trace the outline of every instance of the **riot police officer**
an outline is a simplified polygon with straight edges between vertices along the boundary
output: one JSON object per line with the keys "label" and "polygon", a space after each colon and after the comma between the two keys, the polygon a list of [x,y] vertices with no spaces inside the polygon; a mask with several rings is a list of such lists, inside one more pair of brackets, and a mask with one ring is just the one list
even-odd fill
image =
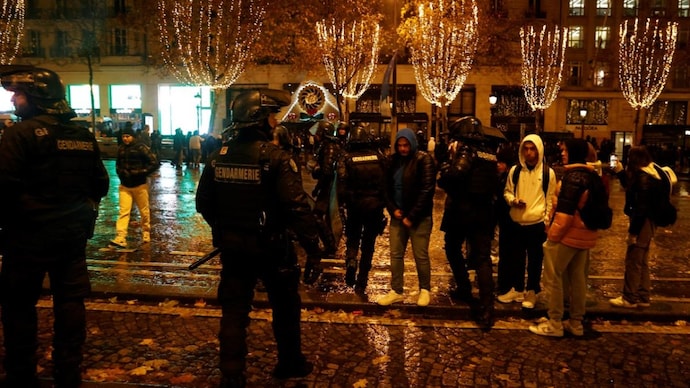
{"label": "riot police officer", "polygon": [[337,247],[337,242],[332,228],[331,209],[331,203],[332,189],[336,174],[336,167],[341,148],[332,123],[325,121],[319,123],[315,136],[318,143],[315,153],[316,166],[312,169],[312,178],[318,181],[312,193],[315,201],[314,211],[319,225],[319,235],[325,246],[325,254],[331,256],[335,254]]}
{"label": "riot police officer", "polygon": [[[346,149],[341,156],[338,166],[338,187],[347,210],[346,233],[346,285],[355,286],[356,291],[363,292],[366,288],[377,236],[383,232],[386,222],[383,216],[383,210],[385,206],[385,178],[385,156],[378,150],[378,146],[362,126],[354,129],[350,134]],[[359,263],[359,272],[357,275],[357,258],[361,243],[361,255]]]}
{"label": "riot police officer", "polygon": [[314,366],[306,360],[301,350],[300,317],[301,300],[298,293],[299,269],[295,252],[288,236],[288,229],[295,233],[308,255],[305,270],[305,282],[314,282],[318,276],[321,253],[315,220],[304,192],[300,173],[291,155],[272,143],[272,128],[278,124],[274,115],[291,101],[287,91],[268,89],[247,90],[237,96],[231,106],[232,121],[238,135],[223,144],[220,150],[212,155],[201,176],[196,197],[197,209],[212,228],[214,246],[220,248],[222,268],[218,296],[223,311],[219,336],[220,344],[220,369],[224,377],[223,386],[244,386],[244,372],[247,352],[246,335],[254,287],[258,277],[262,280],[273,309],[273,327],[278,349],[278,362],[273,373],[276,378],[302,377],[310,374]]}
{"label": "riot police officer", "polygon": [[86,337],[86,327],[84,299],[90,291],[85,252],[86,243],[93,233],[98,204],[109,188],[109,178],[101,160],[96,139],[87,129],[68,123],[76,115],[65,99],[65,89],[58,75],[51,70],[22,66],[0,67],[2,87],[14,93],[12,99],[21,122],[5,130],[0,147],[0,226],[5,235],[2,269],[0,273],[0,300],[4,335],[6,387],[39,387],[36,375],[37,327],[36,304],[41,293],[44,276],[48,273],[53,298],[54,332],[52,358],[54,366],[55,387],[78,387],[81,383],[82,348]]}
{"label": "riot police officer", "polygon": [[[445,233],[445,249],[447,258],[457,285],[452,295],[479,308],[475,311],[479,324],[486,328],[493,326],[493,308],[494,288],[490,253],[495,224],[494,202],[499,179],[497,169],[496,148],[491,140],[482,134],[480,122],[476,118],[468,117],[457,120],[449,126],[451,140],[449,158],[442,162],[438,184],[447,194],[441,228]],[[476,269],[479,292],[479,306],[475,306],[467,270],[467,263],[472,268]],[[468,245],[468,263],[463,259],[462,244],[466,241]]]}

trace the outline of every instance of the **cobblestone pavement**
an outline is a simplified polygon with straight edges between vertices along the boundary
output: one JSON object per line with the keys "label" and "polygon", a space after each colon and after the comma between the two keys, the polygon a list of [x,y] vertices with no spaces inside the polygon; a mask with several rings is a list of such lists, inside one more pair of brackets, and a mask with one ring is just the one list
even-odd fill
{"label": "cobblestone pavement", "polygon": [[[690,328],[682,323],[663,324],[598,321],[589,322],[584,337],[551,338],[534,335],[526,330],[531,321],[514,318],[498,321],[494,329],[487,332],[478,329],[474,323],[462,320],[434,320],[392,309],[381,315],[310,310],[303,312],[303,349],[308,358],[315,363],[315,371],[306,378],[281,381],[271,378],[276,352],[270,325],[270,310],[257,309],[253,314],[249,330],[248,387],[447,387],[468,386],[527,387],[687,387],[690,380]],[[217,387],[220,377],[216,369],[218,346],[217,338],[220,310],[207,306],[181,307],[168,304],[148,305],[92,301],[88,306],[88,335],[84,362],[86,387]],[[50,300],[46,299],[40,302],[40,366],[45,388],[50,386],[51,363],[48,359],[51,321]]]}
{"label": "cobblestone pavement", "polygon": [[[95,236],[87,250],[94,289],[99,294],[131,299],[164,298],[193,301],[199,299],[210,301],[215,298],[219,265],[216,258],[195,271],[187,271],[187,266],[212,249],[209,228],[195,210],[194,197],[200,170],[186,169],[177,171],[166,162],[151,180],[152,243],[140,244],[138,218],[134,217],[130,227],[129,250],[115,251],[105,249],[114,232],[117,215],[117,178],[114,173],[114,162],[107,159],[106,164],[111,172],[112,185],[109,196],[103,201]],[[628,219],[622,212],[624,197],[619,185],[614,181],[610,204],[614,210],[614,224],[611,229],[601,232],[597,246],[591,250],[590,285],[587,310],[598,313],[659,319],[663,316],[673,319],[690,316],[690,269],[687,262],[690,257],[690,200],[687,181],[680,181],[674,200],[680,209],[678,222],[672,228],[659,228],[654,246],[650,253],[650,264],[653,281],[652,304],[650,308],[631,311],[610,308],[606,299],[617,296],[621,293]],[[388,291],[390,282],[388,236],[386,232],[378,239],[367,297],[362,299],[344,284],[344,247],[342,242],[336,259],[325,260],[326,271],[318,285],[301,289],[305,306],[335,305],[344,309],[376,309],[376,305],[370,302]],[[444,193],[439,189],[435,198],[434,227],[431,238],[430,253],[432,268],[432,305],[426,311],[437,311],[443,315],[457,306],[448,298],[448,290],[453,284],[443,248],[443,233],[439,229],[443,208]],[[414,263],[409,249],[406,259],[405,292],[409,297],[404,306],[415,308],[417,287]],[[500,313],[519,314],[521,309],[517,306],[496,304]],[[309,193],[314,183],[305,173],[305,187]],[[258,295],[258,302],[266,301],[264,296]]]}

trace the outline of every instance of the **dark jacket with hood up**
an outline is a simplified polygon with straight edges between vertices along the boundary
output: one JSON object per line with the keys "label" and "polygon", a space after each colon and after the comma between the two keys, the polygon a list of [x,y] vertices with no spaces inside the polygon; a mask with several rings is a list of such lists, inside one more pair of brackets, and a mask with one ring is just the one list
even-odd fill
{"label": "dark jacket with hood up", "polygon": [[[409,127],[399,131],[396,136],[395,143],[402,137],[406,138],[411,146],[410,156],[404,157],[396,152],[392,154],[386,174],[386,207],[391,215],[399,208],[402,212],[404,217],[408,218],[415,227],[423,219],[432,215],[433,203],[436,181],[436,171],[433,159],[429,154],[418,149],[417,139],[413,131]],[[395,174],[399,169],[403,169],[402,178],[402,203],[395,203]]]}

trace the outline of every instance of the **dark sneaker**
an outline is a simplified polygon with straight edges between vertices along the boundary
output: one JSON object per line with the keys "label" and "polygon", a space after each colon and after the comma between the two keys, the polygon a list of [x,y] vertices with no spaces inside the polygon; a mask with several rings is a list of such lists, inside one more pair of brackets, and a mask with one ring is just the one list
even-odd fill
{"label": "dark sneaker", "polygon": [[299,378],[304,377],[310,374],[313,370],[313,363],[306,361],[302,362],[304,363],[298,365],[278,364],[275,368],[273,372],[273,376],[278,379]]}

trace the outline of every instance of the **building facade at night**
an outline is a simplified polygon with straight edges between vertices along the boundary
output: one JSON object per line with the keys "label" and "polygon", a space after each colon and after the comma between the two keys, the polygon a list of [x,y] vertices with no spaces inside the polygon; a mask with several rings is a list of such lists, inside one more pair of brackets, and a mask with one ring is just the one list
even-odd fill
{"label": "building facade at night", "polygon": [[[500,128],[511,138],[517,138],[535,129],[535,116],[524,97],[520,72],[520,25],[547,23],[568,27],[568,37],[560,92],[551,106],[544,111],[541,127],[546,132],[578,137],[582,135],[614,141],[619,156],[623,146],[633,141],[635,113],[621,92],[618,67],[619,25],[626,20],[649,17],[678,23],[676,51],[665,88],[645,117],[642,138],[648,143],[678,149],[678,169],[688,169],[688,161],[681,156],[690,146],[687,111],[690,94],[688,43],[690,36],[690,0],[595,0],[525,1],[486,0],[491,4],[481,9],[480,24],[500,30],[494,38],[513,50],[502,65],[485,60],[491,53],[480,52],[459,96],[449,107],[449,117],[474,115],[484,123]],[[25,29],[20,56],[13,62],[50,68],[58,72],[66,84],[70,103],[82,115],[90,115],[89,73],[84,58],[90,51],[88,41],[99,38],[97,59],[93,66],[94,101],[97,117],[111,117],[117,126],[127,121],[149,124],[164,135],[171,135],[176,128],[206,133],[213,114],[213,132],[220,132],[227,123],[228,103],[239,89],[256,86],[287,89],[295,93],[295,103],[285,120],[298,120],[306,116],[332,118],[334,108],[328,88],[330,81],[320,62],[307,71],[296,71],[286,64],[263,64],[249,67],[232,87],[216,94],[207,87],[187,87],[154,65],[158,48],[156,14],[130,19],[126,15],[141,4],[133,0],[103,0],[100,9],[88,10],[78,1],[27,0]],[[437,132],[435,124],[424,120],[438,113],[417,90],[413,67],[403,59],[396,65],[398,127],[416,125],[432,136]],[[349,111],[375,115],[378,111],[383,78],[391,55],[383,52],[370,89],[357,101],[350,102]],[[384,29],[398,24],[400,0],[384,0]],[[0,113],[12,110],[11,103],[0,101]],[[588,111],[584,119],[579,112],[583,107]],[[489,96],[496,96],[494,105],[489,102]],[[213,98],[219,108],[211,110]],[[95,16],[99,20],[97,25],[91,23]]]}

